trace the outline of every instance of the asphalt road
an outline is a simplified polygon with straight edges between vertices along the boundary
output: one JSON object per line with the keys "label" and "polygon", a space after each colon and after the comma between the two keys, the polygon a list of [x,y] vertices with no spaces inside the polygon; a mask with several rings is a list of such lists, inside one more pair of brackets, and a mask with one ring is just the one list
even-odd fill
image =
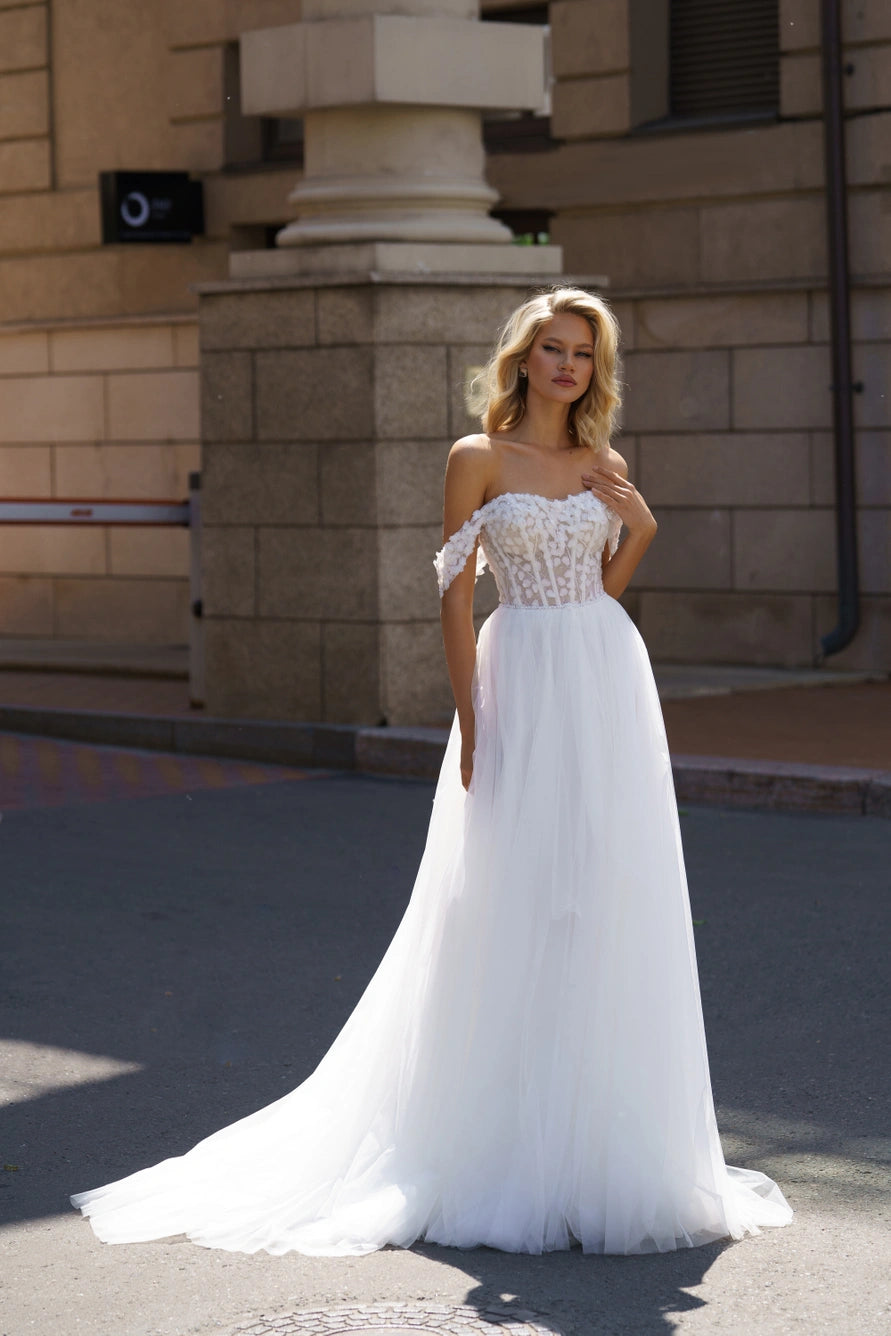
{"label": "asphalt road", "polygon": [[594,1258],[575,1252],[535,1258],[427,1247],[355,1259],[243,1256],[204,1250],[186,1242],[104,1247],[67,1204],[67,1196],[186,1149],[201,1137],[279,1096],[310,1072],[357,1000],[405,908],[433,797],[430,784],[334,775],[245,778],[234,770],[193,788],[80,801],[71,786],[45,806],[37,789],[0,819],[0,1086],[0,1336],[180,1336],[227,1332],[256,1316],[356,1301],[413,1300],[534,1311],[567,1336],[662,1336],[666,1333],[886,1335],[891,1329],[888,1137],[888,939],[891,824],[880,820],[692,810],[682,816],[716,1100],[728,1161],[761,1167],[780,1182],[798,1214],[791,1227],[735,1243],[646,1258]]}

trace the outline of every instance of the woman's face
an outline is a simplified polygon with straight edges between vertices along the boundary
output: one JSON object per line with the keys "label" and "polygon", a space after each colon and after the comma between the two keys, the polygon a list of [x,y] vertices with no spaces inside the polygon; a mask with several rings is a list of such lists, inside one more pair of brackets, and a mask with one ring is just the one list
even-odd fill
{"label": "woman's face", "polygon": [[529,389],[548,399],[569,404],[580,398],[587,390],[592,379],[594,346],[591,327],[583,317],[573,314],[561,313],[554,316],[539,330],[527,358],[521,365],[527,372]]}

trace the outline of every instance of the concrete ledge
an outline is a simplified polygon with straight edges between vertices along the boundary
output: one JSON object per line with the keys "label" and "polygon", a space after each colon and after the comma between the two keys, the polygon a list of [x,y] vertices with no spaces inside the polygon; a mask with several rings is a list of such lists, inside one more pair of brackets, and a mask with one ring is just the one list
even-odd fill
{"label": "concrete ledge", "polygon": [[50,709],[24,706],[0,706],[0,730],[106,745],[240,759],[260,760],[275,764],[344,769],[355,769],[357,728],[346,725],[224,719],[196,716],[150,716],[98,711]]}
{"label": "concrete ledge", "polygon": [[[274,764],[332,769],[433,780],[438,776],[448,737],[446,728],[374,728],[306,722],[234,720],[193,716],[152,716],[0,705],[0,731],[47,736],[93,744],[262,761]],[[672,764],[678,802],[787,811],[867,815],[891,819],[891,771],[704,756],[675,755]]]}
{"label": "concrete ledge", "polygon": [[1,706],[0,711],[0,730],[53,737],[71,741],[172,752],[178,750],[175,744],[175,726],[179,721],[174,717],[114,714],[110,712],[51,709],[23,706]]}
{"label": "concrete ledge", "polygon": [[882,772],[875,776],[868,784],[865,800],[865,814],[891,819],[891,772]]}
{"label": "concrete ledge", "polygon": [[714,805],[766,808],[772,810],[827,812],[891,816],[891,772],[840,766],[826,766],[720,757],[675,755],[671,758],[678,802],[706,803]]}
{"label": "concrete ledge", "polygon": [[[257,280],[268,276],[270,282],[292,275],[304,278],[325,278],[333,274],[352,275],[356,284],[363,282],[365,275],[376,275],[385,283],[391,275],[397,282],[405,272],[418,271],[428,282],[455,274],[475,274],[493,284],[536,286],[558,282],[562,265],[562,248],[550,245],[524,246],[511,244],[510,240],[406,240],[367,240],[337,241],[321,235],[313,246],[286,244],[273,249],[234,251],[230,257],[231,280]],[[595,279],[599,288],[606,285],[605,276]],[[202,284],[201,292],[220,290]],[[325,227],[324,216],[319,227]]]}
{"label": "concrete ledge", "polygon": [[394,728],[363,728],[357,732],[356,752],[356,769],[374,773],[408,776],[434,780],[438,777],[448,737],[448,730],[435,728]]}
{"label": "concrete ledge", "polygon": [[86,675],[187,680],[189,675],[188,647],[184,645],[152,645],[100,642],[54,638],[0,637],[0,668],[20,672],[56,672],[81,673]]}
{"label": "concrete ledge", "polygon": [[356,731],[353,727],[322,724],[282,723],[259,721],[242,721],[211,718],[187,718],[174,721],[174,751],[241,759],[262,760],[270,763],[343,769],[355,768]]}
{"label": "concrete ledge", "polygon": [[[380,271],[374,267],[354,272],[328,272],[321,274],[289,274],[219,279],[189,285],[189,291],[202,295],[219,295],[256,291],[261,292],[307,288],[366,286],[399,286],[486,287],[494,284],[516,286],[519,291],[526,291],[553,283],[597,289],[609,287],[609,279],[603,275],[578,275],[527,273],[435,272],[396,270]],[[274,252],[241,251],[231,253],[240,256],[270,255]],[[546,247],[515,247],[523,251],[546,249]],[[252,261],[238,261],[249,268]],[[401,243],[380,243],[394,245]],[[499,243],[497,253],[502,249]]]}

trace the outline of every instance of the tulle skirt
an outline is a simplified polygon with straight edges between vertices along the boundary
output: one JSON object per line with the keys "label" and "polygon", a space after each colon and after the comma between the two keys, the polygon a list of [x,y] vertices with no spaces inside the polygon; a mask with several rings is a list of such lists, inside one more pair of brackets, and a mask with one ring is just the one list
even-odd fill
{"label": "tulle skirt", "polygon": [[725,1167],[715,1122],[688,899],[669,756],[656,690],[643,642],[619,603],[604,595],[591,603],[539,609],[498,608],[480,631],[475,688],[477,731],[472,785],[465,795],[459,776],[460,735],[452,729],[434,801],[428,837],[410,902],[393,941],[355,1010],[315,1072],[292,1093],[200,1142],[189,1153],[72,1199],[105,1242],[137,1241],[184,1233],[202,1245],[246,1252],[356,1254],[417,1241],[535,1253],[580,1244],[587,1252],[624,1254],[672,1250],[788,1223],[792,1213],[779,1189],[761,1173]]}

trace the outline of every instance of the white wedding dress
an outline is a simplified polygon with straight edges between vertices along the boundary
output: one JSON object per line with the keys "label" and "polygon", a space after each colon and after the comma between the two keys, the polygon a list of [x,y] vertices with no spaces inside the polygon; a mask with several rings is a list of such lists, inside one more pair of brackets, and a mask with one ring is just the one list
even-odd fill
{"label": "white wedding dress", "polygon": [[418,1240],[535,1253],[580,1244],[586,1251],[622,1254],[672,1250],[787,1223],[793,1215],[778,1187],[761,1173],[725,1167],[714,1114],[685,876],[669,757],[657,694],[644,645],[623,608],[602,590],[601,555],[618,537],[618,519],[590,492],[557,499],[508,492],[484,504],[436,556],[442,591],[482,542],[477,561],[492,566],[502,601],[480,632],[475,686],[476,750],[470,792],[460,786],[458,727],[453,727],[437,788],[425,851],[405,917],[360,1002],[315,1072],[289,1095],[204,1140],[188,1153],[72,1199],[106,1242],[137,1241],[184,1233],[200,1244],[245,1252],[355,1254]]}

